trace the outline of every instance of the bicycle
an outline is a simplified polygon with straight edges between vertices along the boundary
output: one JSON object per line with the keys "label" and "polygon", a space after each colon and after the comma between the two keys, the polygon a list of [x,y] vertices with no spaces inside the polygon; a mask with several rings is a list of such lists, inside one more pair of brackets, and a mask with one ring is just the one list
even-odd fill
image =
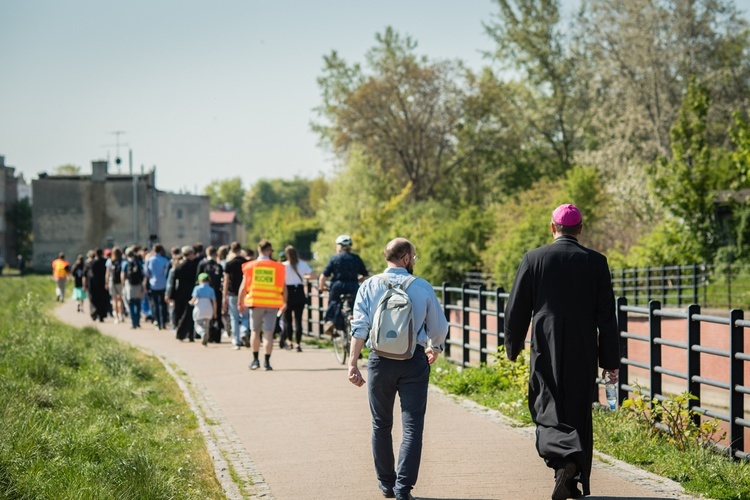
{"label": "bicycle", "polygon": [[349,301],[354,297],[350,294],[342,294],[340,297],[341,302],[340,313],[343,317],[343,329],[334,329],[332,341],[334,353],[337,359],[341,364],[345,364],[349,353],[351,342],[351,328],[350,324],[352,311]]}

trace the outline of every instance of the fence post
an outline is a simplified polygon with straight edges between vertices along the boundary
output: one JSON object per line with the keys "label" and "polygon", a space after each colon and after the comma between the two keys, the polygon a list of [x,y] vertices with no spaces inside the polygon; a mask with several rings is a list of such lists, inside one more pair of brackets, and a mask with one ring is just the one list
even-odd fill
{"label": "fence post", "polygon": [[645,276],[646,284],[646,300],[649,301],[652,299],[651,282],[651,268],[646,268],[646,278]]}
{"label": "fence post", "polygon": [[731,455],[734,459],[736,451],[744,451],[744,427],[736,421],[744,418],[744,394],[737,388],[744,385],[744,360],[738,359],[737,354],[743,353],[744,347],[744,327],[736,324],[739,320],[744,320],[744,314],[742,310],[732,310],[730,313],[730,441]]}
{"label": "fence post", "polygon": [[470,352],[467,347],[470,343],[470,332],[468,328],[470,325],[470,314],[467,310],[468,306],[467,294],[466,291],[469,287],[468,283],[464,282],[461,287],[461,300],[462,322],[462,366],[466,368],[469,364],[469,356]]}
{"label": "fence post", "polygon": [[659,301],[651,301],[649,304],[649,320],[650,342],[650,380],[651,400],[655,402],[657,395],[662,395],[662,375],[654,369],[661,366],[662,362],[662,352],[661,345],[655,340],[661,338],[661,317],[655,314],[655,311],[662,309]]}
{"label": "fence post", "polygon": [[621,269],[621,296],[626,297],[625,274],[626,276],[625,268]]}
{"label": "fence post", "polygon": [[497,344],[498,348],[504,345],[504,299],[500,296],[505,292],[503,287],[497,287],[496,292],[496,302],[497,308],[496,317],[497,325],[496,329],[497,335]]}
{"label": "fence post", "polygon": [[697,304],[698,302],[698,267],[697,263],[693,263],[693,304]]}
{"label": "fence post", "polygon": [[[442,290],[443,308],[445,317],[450,325],[450,310],[447,308],[450,303],[450,292],[446,289],[450,286],[448,282],[442,282]],[[448,329],[448,333],[446,337],[445,349],[444,350],[446,359],[450,359],[451,355],[451,346],[449,342],[450,338],[451,328],[449,325]]]}
{"label": "fence post", "polygon": [[638,268],[634,268],[633,271],[633,281],[634,301],[634,305],[638,307]]}
{"label": "fence post", "polygon": [[663,264],[661,267],[661,301],[666,307],[667,301],[667,290],[666,281],[667,283],[666,276],[666,268]]}
{"label": "fence post", "polygon": [[318,318],[317,325],[316,329],[318,338],[321,338],[323,333],[322,331],[323,325],[321,321],[321,313],[322,315],[324,310],[324,306],[323,299],[324,299],[322,291],[318,287],[317,292],[317,296]]}
{"label": "fence post", "polygon": [[[627,359],[628,355],[628,340],[620,334],[627,331],[628,327],[628,312],[622,310],[622,306],[627,306],[627,297],[618,297],[616,302],[617,312],[616,310],[618,328],[618,332],[620,347],[620,359]],[[628,365],[621,362],[619,372],[619,380],[618,405],[628,397],[628,391],[623,389],[623,385],[629,385],[628,374]]]}
{"label": "fence post", "polygon": [[311,299],[312,295],[312,284],[309,280],[305,282],[306,288],[307,296],[310,300],[309,304],[305,304],[306,311],[307,321],[306,319],[307,333],[308,335],[312,336],[312,324],[313,320],[312,313],[312,303]]}
{"label": "fence post", "polygon": [[487,340],[485,331],[486,329],[486,317],[484,313],[486,309],[486,297],[484,296],[485,288],[484,284],[480,284],[478,288],[479,300],[479,318],[480,360],[480,364],[487,364],[487,354],[486,350],[487,346]]}
{"label": "fence post", "polygon": [[[688,392],[698,399],[692,400],[688,400],[688,408],[691,409],[700,405],[701,391],[701,384],[692,380],[696,377],[700,377],[701,373],[700,360],[700,353],[692,349],[693,346],[701,345],[701,322],[692,320],[694,315],[700,314],[701,309],[699,305],[695,304],[691,304],[688,308],[687,313],[687,388]],[[701,418],[700,414],[694,414],[693,419],[694,423],[699,426],[701,422]]]}
{"label": "fence post", "polygon": [[677,304],[678,308],[681,307],[682,299],[682,274],[681,276],[682,266],[677,265],[677,270]]}

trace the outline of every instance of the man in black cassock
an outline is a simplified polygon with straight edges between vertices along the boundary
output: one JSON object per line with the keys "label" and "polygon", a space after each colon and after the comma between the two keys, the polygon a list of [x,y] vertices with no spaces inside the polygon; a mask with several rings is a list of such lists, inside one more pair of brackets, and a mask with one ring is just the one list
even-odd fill
{"label": "man in black cassock", "polygon": [[593,445],[591,408],[594,396],[592,389],[597,375],[597,362],[603,369],[603,377],[612,383],[617,381],[619,362],[619,343],[610,273],[605,256],[581,245],[577,240],[582,228],[582,216],[577,207],[566,203],[553,211],[551,227],[555,242],[526,253],[518,269],[505,312],[505,345],[508,359],[515,360],[524,347],[529,324],[533,313],[529,391],[529,407],[536,429],[536,444],[538,453],[555,472],[555,484],[551,499],[560,500],[582,496],[576,484],[581,483],[584,495],[589,495]]}

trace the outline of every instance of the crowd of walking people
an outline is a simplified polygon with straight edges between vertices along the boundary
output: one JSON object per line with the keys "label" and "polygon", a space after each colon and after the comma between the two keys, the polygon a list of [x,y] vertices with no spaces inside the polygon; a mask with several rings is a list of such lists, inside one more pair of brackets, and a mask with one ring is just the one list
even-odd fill
{"label": "crowd of walking people", "polygon": [[[258,356],[261,338],[265,338],[265,369],[269,370],[274,331],[281,327],[279,347],[301,351],[302,312],[308,300],[303,285],[305,280],[314,278],[314,273],[308,264],[300,260],[294,246],[288,246],[278,257],[283,263],[275,261],[271,243],[264,239],[258,246],[258,254],[236,242],[226,246],[204,248],[200,243],[182,247],[174,246],[168,255],[163,245],[156,243],[150,249],[134,245],[126,248],[92,249],[85,255],[78,255],[71,267],[62,251],[52,264],[56,301],[65,302],[67,280],[73,279],[73,296],[79,313],[85,313],[88,301],[88,313],[94,321],[103,322],[111,318],[115,324],[129,322],[132,329],[141,328],[141,320],[151,322],[156,330],[173,330],[178,340],[220,343],[223,335],[230,337],[234,349],[252,348],[254,356],[250,369],[259,368]],[[278,299],[266,304],[263,297],[269,293],[267,280],[269,268],[273,275],[271,285],[276,288]]]}
{"label": "crowd of walking people", "polygon": [[[549,225],[553,243],[527,252],[521,261],[504,313],[504,341],[507,357],[514,362],[525,347],[531,323],[531,368],[528,405],[536,428],[536,450],[555,475],[551,500],[562,500],[589,495],[593,453],[592,390],[599,367],[604,380],[616,385],[619,375],[619,342],[611,280],[606,257],[578,243],[584,219],[576,205],[564,204],[554,209]],[[302,283],[316,278],[311,268],[301,261],[291,245],[283,251],[284,264],[275,260],[271,241],[260,240],[255,254],[235,242],[229,247],[208,247],[204,252],[201,244],[172,249],[170,260],[159,243],[149,250],[137,247],[91,250],[86,259],[79,255],[72,271],[62,252],[52,264],[58,301],[64,301],[67,275],[71,272],[75,281],[74,297],[81,312],[87,296],[92,320],[104,321],[108,315],[121,323],[127,310],[133,329],[140,327],[141,310],[160,329],[170,324],[178,340],[219,342],[224,325],[222,315],[227,313],[235,349],[251,348],[253,356],[249,369],[260,369],[261,339],[264,352],[263,370],[269,371],[276,327],[282,314],[285,321],[279,344],[300,350],[301,313],[307,300]],[[337,251],[320,274],[319,289],[323,292],[331,279],[329,307],[325,316],[325,330],[332,333],[340,320],[339,303],[353,301],[348,379],[356,388],[366,385],[357,360],[363,347],[369,347],[367,393],[372,415],[372,451],[379,491],[386,498],[411,500],[420,465],[430,367],[443,351],[450,326],[432,285],[413,274],[418,259],[415,245],[401,237],[387,243],[383,252],[387,269],[371,278],[361,258],[351,252],[352,240],[347,234],[336,238]],[[392,432],[395,396],[400,399],[403,439],[397,461],[394,456]]]}

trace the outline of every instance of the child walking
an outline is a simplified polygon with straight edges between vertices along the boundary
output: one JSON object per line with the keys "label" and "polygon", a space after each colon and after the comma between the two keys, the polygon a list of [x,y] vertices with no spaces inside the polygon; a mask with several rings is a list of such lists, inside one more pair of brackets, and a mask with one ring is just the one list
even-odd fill
{"label": "child walking", "polygon": [[189,303],[193,306],[193,316],[195,333],[201,336],[202,340],[202,345],[206,346],[208,342],[208,338],[209,324],[211,320],[217,318],[217,308],[216,295],[214,290],[210,284],[210,278],[207,272],[198,274],[198,285],[195,286],[192,292],[192,297]]}

